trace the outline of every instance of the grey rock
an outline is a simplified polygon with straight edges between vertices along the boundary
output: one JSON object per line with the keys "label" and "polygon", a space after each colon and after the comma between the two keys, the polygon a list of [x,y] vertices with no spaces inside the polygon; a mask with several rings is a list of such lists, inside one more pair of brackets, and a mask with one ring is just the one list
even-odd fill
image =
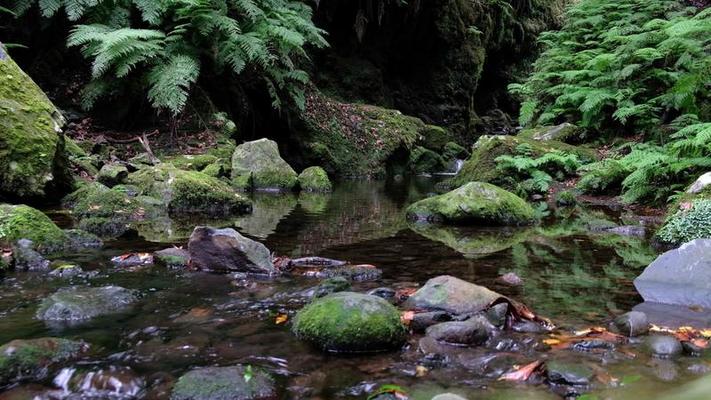
{"label": "grey rock", "polygon": [[624,226],[620,226],[611,228],[604,230],[607,232],[613,233],[625,236],[642,237],[646,236],[646,229],[644,226],[630,225],[626,225]]}
{"label": "grey rock", "polygon": [[661,255],[645,269],[641,275],[634,280],[634,284],[637,290],[646,302],[650,302],[688,306],[699,306],[711,308],[711,239],[697,239],[682,245],[677,249],[667,251]]}
{"label": "grey rock", "polygon": [[135,291],[116,286],[106,286],[102,287],[74,287],[61,289],[42,301],[37,312],[37,319],[48,321],[84,321],[98,316],[122,312],[131,306],[137,299]]}
{"label": "grey rock", "polygon": [[594,374],[590,368],[580,363],[573,363],[553,361],[546,362],[547,376],[549,381],[553,383],[572,385],[588,385]]}
{"label": "grey rock", "polygon": [[622,334],[632,337],[646,334],[649,330],[649,322],[646,314],[639,311],[631,311],[617,317],[614,322],[616,326]]}
{"label": "grey rock", "polygon": [[428,280],[425,285],[408,298],[404,305],[408,309],[440,310],[454,314],[473,314],[485,310],[496,300],[503,296],[485,287],[481,286],[450,276],[444,275]]}
{"label": "grey rock", "polygon": [[108,163],[103,165],[97,176],[97,181],[109,187],[112,187],[119,184],[124,182],[128,176],[129,172],[126,166],[118,163]]}
{"label": "grey rock", "polygon": [[[188,372],[179,378],[172,390],[171,400],[248,400],[271,399],[277,395],[273,378],[266,372],[261,369],[238,365],[229,367],[215,367],[199,368]],[[250,376],[249,380],[245,376]]]}
{"label": "grey rock", "polygon": [[476,316],[464,321],[453,321],[440,323],[432,326],[426,329],[426,335],[438,341],[450,344],[474,346],[484,343],[489,337],[494,328],[483,316]]}
{"label": "grey rock", "polygon": [[159,264],[167,266],[171,268],[184,268],[188,266],[190,258],[190,255],[188,251],[180,248],[172,247],[161,250],[154,252],[153,255],[154,260]]}
{"label": "grey rock", "polygon": [[691,185],[687,191],[687,193],[693,194],[697,194],[703,191],[707,187],[711,184],[711,172],[707,172],[702,175]]}
{"label": "grey rock", "polygon": [[243,236],[233,229],[218,229],[202,226],[195,228],[188,242],[188,252],[190,253],[191,265],[196,268],[201,270],[221,272],[242,272],[272,275],[277,273],[272,261],[271,252],[262,244]]}
{"label": "grey rock", "polygon": [[50,262],[41,255],[41,254],[34,250],[34,245],[32,241],[27,239],[19,239],[12,247],[15,268],[19,270],[32,271],[45,271],[49,269]]}
{"label": "grey rock", "polygon": [[378,287],[380,288],[376,288],[369,291],[368,294],[377,296],[386,299],[391,299],[395,297],[396,293],[394,289],[386,287]]}
{"label": "grey rock", "polygon": [[431,400],[467,400],[466,398],[452,393],[442,393],[444,394],[439,394],[433,397]]}
{"label": "grey rock", "polygon": [[669,358],[677,356],[681,354],[683,350],[681,343],[675,338],[671,336],[659,335],[655,335],[648,337],[645,343],[650,352],[655,356],[661,358]]}
{"label": "grey rock", "polygon": [[428,327],[444,322],[450,321],[452,316],[447,313],[442,311],[434,311],[430,312],[416,313],[410,322],[410,328],[415,332],[424,332]]}

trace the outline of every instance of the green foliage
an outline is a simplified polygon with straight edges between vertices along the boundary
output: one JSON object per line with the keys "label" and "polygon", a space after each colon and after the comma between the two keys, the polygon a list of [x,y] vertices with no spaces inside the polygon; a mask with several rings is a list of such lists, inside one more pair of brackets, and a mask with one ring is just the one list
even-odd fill
{"label": "green foliage", "polygon": [[525,125],[560,123],[567,120],[596,133],[614,133],[625,131],[656,133],[661,125],[677,115],[688,113],[702,115],[710,99],[708,77],[711,72],[711,9],[701,10],[673,0],[650,1],[640,0],[583,0],[571,6],[566,15],[567,22],[561,30],[542,34],[539,41],[547,48],[535,64],[533,74],[522,84],[511,84],[509,90],[523,99],[519,121]]}
{"label": "green foliage", "polygon": [[243,76],[247,73],[258,76],[271,97],[273,106],[279,109],[287,98],[303,109],[304,103],[303,85],[308,82],[308,74],[297,67],[299,59],[306,59],[305,46],[326,47],[323,31],[315,27],[311,21],[311,9],[303,3],[288,0],[44,0],[19,0],[14,8],[17,13],[24,13],[36,3],[44,17],[51,17],[63,10],[69,20],[78,22],[69,35],[68,45],[81,47],[83,55],[92,60],[92,81],[83,92],[83,104],[90,108],[98,98],[111,94],[132,82],[140,82],[152,106],[159,110],[166,110],[175,116],[183,110],[189,98],[190,91],[202,74]]}
{"label": "green foliage", "polygon": [[665,224],[657,233],[657,237],[662,241],[668,243],[677,244],[684,243],[699,238],[707,238],[711,237],[711,200],[707,199],[703,199],[694,202],[690,209],[682,209],[678,211],[669,218]]}
{"label": "green foliage", "polygon": [[523,197],[536,193],[547,193],[551,183],[556,180],[562,180],[571,175],[580,167],[581,163],[577,155],[559,151],[549,152],[539,157],[533,158],[530,146],[523,144],[516,147],[517,156],[503,155],[496,158],[496,169],[509,179],[515,181],[515,192]]}

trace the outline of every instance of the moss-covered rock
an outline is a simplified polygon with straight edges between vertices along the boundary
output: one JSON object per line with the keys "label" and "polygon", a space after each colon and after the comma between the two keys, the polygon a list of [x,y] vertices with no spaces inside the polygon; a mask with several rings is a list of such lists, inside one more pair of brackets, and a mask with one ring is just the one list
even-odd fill
{"label": "moss-covered rock", "polygon": [[228,367],[210,367],[194,369],[181,376],[174,385],[171,396],[171,400],[263,400],[275,398],[276,394],[274,379],[265,371],[257,367],[237,365]]}
{"label": "moss-covered rock", "polygon": [[228,185],[218,179],[196,171],[186,171],[178,169],[168,163],[162,163],[157,166],[144,168],[128,176],[127,183],[139,187],[141,195],[159,199],[167,208],[168,213],[172,215],[189,214],[201,214],[213,216],[247,212],[250,210],[250,203],[248,199],[237,193]]}
{"label": "moss-covered rock", "polygon": [[546,126],[527,129],[521,131],[517,136],[528,139],[547,141],[552,140],[562,142],[573,142],[580,139],[583,132],[583,130],[570,123],[566,122],[555,126]]}
{"label": "moss-covered rock", "polygon": [[429,224],[411,223],[410,228],[416,233],[433,241],[442,243],[463,255],[467,258],[475,258],[484,257],[510,248],[516,244],[523,242],[536,232],[531,229],[507,228],[500,227],[483,229],[475,228],[437,225]]}
{"label": "moss-covered rock", "polygon": [[419,289],[404,302],[404,307],[411,309],[428,310],[440,310],[456,315],[477,313],[485,310],[494,302],[504,296],[485,287],[468,282],[452,276],[444,275],[429,279],[424,286]]}
{"label": "moss-covered rock", "polygon": [[695,239],[706,238],[711,238],[711,198],[707,197],[685,201],[675,205],[670,208],[669,214],[663,225],[656,234],[656,239],[668,245],[679,245]]}
{"label": "moss-covered rock", "polygon": [[109,187],[112,187],[123,183],[128,176],[129,172],[126,166],[122,164],[116,163],[107,163],[102,166],[98,173],[97,177],[97,181]]}
{"label": "moss-covered rock", "polygon": [[298,139],[293,142],[294,146],[300,150],[305,165],[321,165],[331,176],[346,177],[379,177],[384,176],[389,163],[396,162],[406,163],[408,159],[394,160],[402,151],[407,157],[407,153],[431,128],[418,118],[404,115],[399,111],[369,105],[341,103],[312,89],[307,96],[306,108],[301,117]]}
{"label": "moss-covered rock", "polygon": [[0,204],[0,242],[6,242],[11,243],[21,239],[30,239],[33,243],[33,248],[45,254],[57,251],[64,248],[68,239],[63,231],[42,212],[26,205],[16,205]]}
{"label": "moss-covered rock", "polygon": [[64,122],[64,118],[38,86],[15,63],[0,45],[0,76],[2,80],[0,87],[0,193],[12,197],[26,198],[31,197],[42,197],[57,189],[65,189],[70,185],[71,177],[67,167],[68,163],[64,149],[65,139],[61,132]]}
{"label": "moss-covered rock", "polygon": [[163,161],[171,164],[177,168],[183,170],[187,170],[200,171],[209,165],[219,161],[217,156],[210,154],[199,154],[193,155],[188,154],[184,155],[169,156],[163,159]]}
{"label": "moss-covered rock", "polygon": [[36,313],[37,318],[44,321],[57,321],[68,322],[85,321],[99,316],[118,313],[126,310],[138,299],[136,291],[117,286],[105,286],[101,287],[74,287],[62,288],[42,301]]}
{"label": "moss-covered rock", "polygon": [[313,166],[305,169],[299,174],[298,179],[299,186],[302,191],[311,192],[328,192],[332,190],[332,185],[325,170],[322,168],[317,166]]}
{"label": "moss-covered rock", "polygon": [[410,153],[408,164],[410,170],[415,174],[441,172],[445,167],[445,163],[443,159],[440,155],[429,149],[417,145]]}
{"label": "moss-covered rock", "polygon": [[89,348],[85,343],[66,339],[48,337],[28,340],[14,340],[0,347],[0,388],[12,383],[30,380],[36,381],[46,378],[52,369],[62,364],[77,359]]}
{"label": "moss-covered rock", "polygon": [[458,175],[449,181],[451,187],[457,187],[469,182],[476,181],[500,184],[504,181],[501,173],[497,168],[496,158],[503,155],[515,155],[519,153],[520,146],[524,145],[531,158],[536,158],[553,151],[563,152],[577,155],[582,163],[595,161],[595,152],[583,147],[575,146],[553,140],[540,141],[517,136],[496,135],[480,137],[473,147],[471,156],[467,159]]}
{"label": "moss-covered rock", "polygon": [[446,161],[457,159],[464,159],[468,157],[469,153],[466,148],[454,142],[447,142],[444,147],[442,157]]}
{"label": "moss-covered rock", "polygon": [[421,200],[409,206],[406,211],[408,219],[415,221],[423,221],[459,225],[464,224],[479,225],[525,225],[535,223],[536,215],[532,207],[524,200],[512,193],[491,184],[479,182],[471,182],[459,188],[447,193]]}
{"label": "moss-covered rock", "polygon": [[297,174],[286,161],[282,159],[276,142],[265,138],[254,141],[248,142],[238,145],[232,156],[232,169],[231,174],[233,186],[241,190],[292,190],[297,182]]}
{"label": "moss-covered rock", "polygon": [[425,148],[437,151],[442,151],[446,144],[453,141],[453,136],[444,128],[437,126],[431,125],[427,125],[422,134],[422,144]]}
{"label": "moss-covered rock", "polygon": [[308,305],[298,312],[294,321],[293,330],[296,336],[326,351],[339,352],[373,352],[393,349],[403,344],[407,332],[401,322],[399,313],[396,308],[382,298],[375,296],[349,292],[338,292],[321,298]]}

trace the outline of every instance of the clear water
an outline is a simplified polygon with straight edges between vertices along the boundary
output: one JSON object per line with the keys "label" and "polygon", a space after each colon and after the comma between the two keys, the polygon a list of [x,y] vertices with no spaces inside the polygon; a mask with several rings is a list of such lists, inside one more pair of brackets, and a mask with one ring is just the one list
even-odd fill
{"label": "clear water", "polygon": [[[19,338],[57,336],[81,339],[93,344],[94,356],[70,368],[92,370],[132,371],[126,381],[147,383],[139,398],[167,399],[171,381],[195,366],[247,363],[265,367],[277,376],[281,399],[364,399],[373,388],[383,384],[398,384],[415,399],[429,399],[435,394],[450,390],[471,398],[524,399],[561,398],[545,385],[497,382],[495,371],[539,359],[560,359],[588,365],[599,373],[589,390],[600,399],[650,398],[664,390],[671,390],[696,376],[688,367],[708,364],[710,360],[687,358],[666,362],[650,359],[633,345],[628,352],[603,355],[523,345],[521,350],[483,348],[456,348],[443,350],[453,362],[447,367],[431,368],[417,376],[417,366],[426,364],[418,350],[419,336],[413,335],[402,350],[383,354],[350,356],[323,354],[296,340],[286,324],[275,324],[277,314],[293,315],[307,301],[297,293],[318,284],[311,279],[284,277],[271,281],[233,282],[226,276],[149,267],[133,270],[115,268],[109,258],[127,252],[160,250],[170,244],[183,245],[193,226],[204,221],[162,224],[150,236],[170,243],[149,242],[138,237],[108,242],[102,250],[65,256],[62,260],[77,263],[88,271],[98,271],[97,277],[67,281],[30,273],[10,273],[0,280],[0,343]],[[404,207],[432,192],[433,179],[419,178],[409,181],[340,183],[333,194],[292,196],[256,195],[253,215],[208,223],[233,227],[262,242],[276,254],[292,257],[314,255],[376,265],[383,270],[383,281],[354,284],[354,290],[362,291],[381,286],[412,287],[438,275],[448,274],[489,287],[529,305],[537,313],[552,319],[562,332],[604,324],[641,301],[630,282],[656,255],[646,240],[590,231],[601,220],[627,223],[636,217],[604,208],[553,212],[540,227],[515,229],[499,228],[476,229],[411,226],[404,220]],[[85,284],[97,286],[109,283],[139,290],[143,298],[131,311],[73,326],[50,325],[33,318],[40,300],[62,286]],[[22,386],[0,395],[0,399],[30,397],[64,385],[71,370],[57,371],[43,383]],[[523,287],[513,288],[497,284],[496,277],[512,270],[524,280]],[[548,335],[509,333],[515,343],[538,343]],[[72,398],[104,398],[76,388]],[[54,218],[65,225],[69,220],[59,211]],[[482,370],[482,357],[497,359]]]}

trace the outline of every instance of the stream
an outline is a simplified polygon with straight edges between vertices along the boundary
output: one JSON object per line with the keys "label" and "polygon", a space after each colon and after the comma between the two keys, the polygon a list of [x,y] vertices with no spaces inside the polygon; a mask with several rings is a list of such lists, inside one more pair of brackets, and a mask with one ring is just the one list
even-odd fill
{"label": "stream", "polygon": [[[2,400],[30,398],[45,399],[169,399],[171,385],[181,374],[197,366],[247,364],[262,367],[274,374],[281,399],[366,399],[378,386],[389,384],[398,385],[413,399],[430,399],[438,393],[451,392],[472,399],[558,399],[586,393],[587,399],[645,399],[680,385],[711,369],[711,359],[684,357],[674,360],[653,359],[634,346],[624,352],[603,353],[551,349],[542,343],[550,334],[507,332],[484,346],[435,349],[441,358],[425,358],[419,350],[421,335],[413,333],[400,351],[363,355],[327,355],[299,341],[290,331],[289,319],[310,300],[302,294],[319,283],[307,277],[281,277],[271,280],[235,280],[225,275],[192,272],[156,266],[117,268],[109,260],[124,253],[157,251],[170,245],[183,246],[196,224],[235,228],[244,235],[264,243],[274,254],[293,258],[313,255],[378,266],[384,273],[378,282],[354,282],[353,291],[364,292],[380,287],[399,289],[418,287],[437,275],[451,275],[495,290],[529,306],[536,313],[551,319],[562,333],[607,324],[642,301],[631,282],[657,255],[647,239],[600,232],[600,225],[638,223],[638,217],[604,206],[550,211],[541,225],[528,228],[458,228],[409,225],[404,216],[405,206],[432,193],[436,178],[421,178],[399,181],[355,181],[339,183],[332,194],[273,195],[255,193],[253,214],[219,221],[190,221],[161,224],[148,241],[137,236],[106,242],[103,249],[64,256],[61,261],[80,265],[86,274],[69,279],[53,278],[44,273],[9,272],[0,281],[0,344],[11,340],[52,336],[79,339],[91,344],[92,356],[49,375],[43,383],[23,384],[0,394]],[[46,323],[34,318],[40,300],[68,284],[99,286],[109,284],[139,290],[140,302],[128,312],[70,325]],[[585,364],[596,374],[580,393],[562,393],[546,384],[502,382],[496,379],[512,367],[540,359]],[[496,278],[507,272],[515,272],[524,282],[518,288],[500,283]],[[60,210],[51,210],[52,218],[66,228],[70,219]]]}

